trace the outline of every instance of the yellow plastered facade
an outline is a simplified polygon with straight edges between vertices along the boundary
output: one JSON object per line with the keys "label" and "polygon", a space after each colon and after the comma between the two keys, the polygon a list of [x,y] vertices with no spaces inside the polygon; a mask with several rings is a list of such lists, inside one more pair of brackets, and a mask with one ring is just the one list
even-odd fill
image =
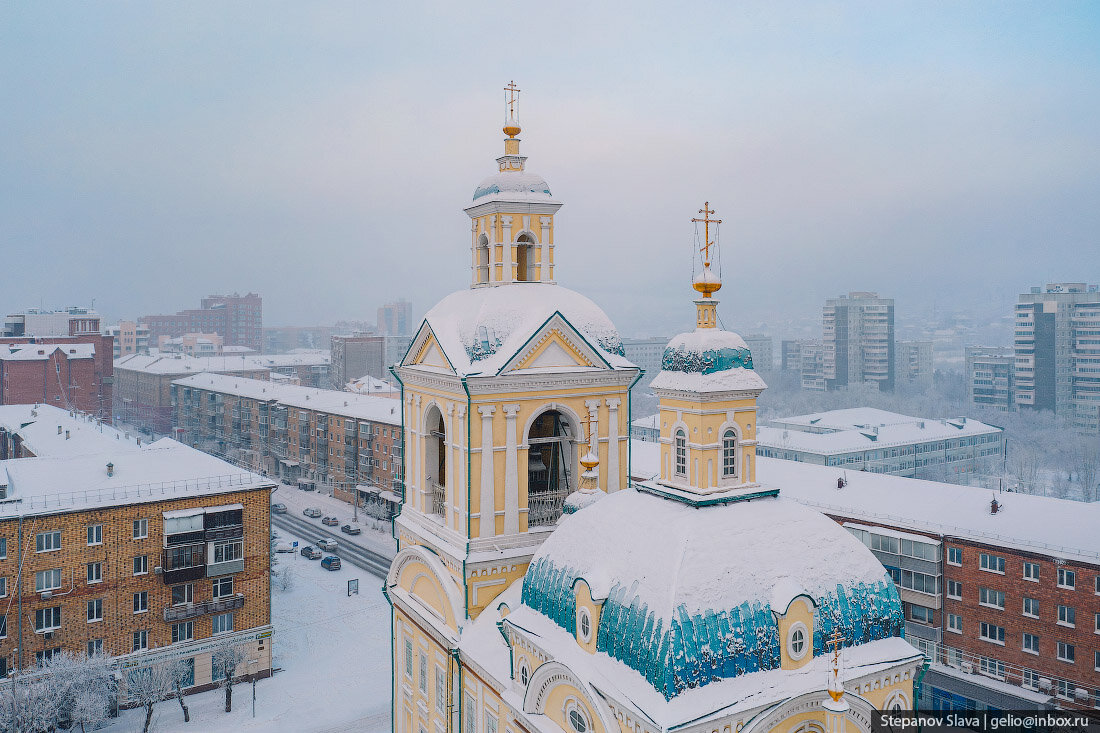
{"label": "yellow plastered facade", "polygon": [[[713,402],[662,398],[660,402],[661,480],[672,485],[680,484],[700,487],[706,489],[755,482],[756,398],[735,399]],[[737,463],[735,476],[723,476],[723,435],[729,428],[735,431]],[[686,440],[686,474],[678,474],[675,459],[675,436],[682,429]]]}
{"label": "yellow plastered facade", "polygon": [[[592,599],[590,587],[586,581],[579,579],[574,586],[576,597],[576,636],[578,644],[590,654],[595,654],[597,650],[596,638],[603,604]],[[590,631],[586,640],[582,632],[582,613],[587,613],[590,621]]]}
{"label": "yellow plastered facade", "polygon": [[[537,266],[532,274],[531,282],[549,282],[554,280],[554,214],[533,214],[516,210],[485,214],[472,218],[471,266],[473,271],[472,285],[519,281],[518,262],[518,238],[522,235],[529,237],[534,246],[531,253]],[[489,266],[488,281],[478,272],[481,261],[480,247],[487,245],[489,252]],[[543,263],[544,250],[548,261]]]}
{"label": "yellow plastered facade", "polygon": [[[795,670],[805,666],[813,660],[813,649],[814,609],[811,600],[805,596],[799,596],[791,601],[785,613],[777,618],[778,636],[780,643],[780,665],[783,670]],[[792,628],[800,623],[803,633],[804,655],[799,659],[793,658],[790,647],[790,636]]]}

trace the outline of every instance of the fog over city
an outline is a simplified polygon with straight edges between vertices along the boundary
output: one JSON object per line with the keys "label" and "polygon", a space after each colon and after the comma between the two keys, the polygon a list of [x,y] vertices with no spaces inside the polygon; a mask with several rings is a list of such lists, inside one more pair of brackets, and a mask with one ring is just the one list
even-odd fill
{"label": "fog over city", "polygon": [[200,294],[251,290],[263,294],[266,326],[372,319],[376,305],[402,296],[412,301],[416,317],[444,294],[468,285],[469,222],[462,209],[502,151],[503,84],[513,78],[521,89],[522,151],[564,204],[556,233],[559,282],[592,294],[626,335],[674,333],[692,318],[687,288],[693,215],[708,199],[723,219],[724,279],[722,318],[731,327],[766,325],[779,336],[788,320],[817,323],[822,299],[852,290],[874,290],[897,300],[899,325],[929,317],[934,307],[969,310],[989,319],[1009,314],[1016,294],[1042,282],[1096,279],[1100,196],[1100,8],[1092,4],[874,4],[757,6],[557,3],[526,8],[520,24],[510,3],[451,6],[352,3],[184,4],[7,4],[1,9],[0,240],[8,265],[2,281],[7,309],[92,304],[109,320],[190,307]]}

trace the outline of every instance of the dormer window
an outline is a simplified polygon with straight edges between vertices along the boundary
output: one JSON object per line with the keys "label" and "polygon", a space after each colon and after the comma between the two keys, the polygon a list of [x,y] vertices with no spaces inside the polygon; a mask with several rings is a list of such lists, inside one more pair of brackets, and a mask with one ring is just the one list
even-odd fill
{"label": "dormer window", "polygon": [[801,622],[795,622],[791,627],[788,633],[787,646],[788,654],[792,660],[798,661],[805,657],[808,650],[807,637],[807,627]]}
{"label": "dormer window", "polygon": [[737,475],[737,446],[736,433],[731,429],[727,429],[724,434],[722,441],[722,474],[724,478],[735,478]]}
{"label": "dormer window", "polygon": [[591,632],[591,616],[588,608],[581,608],[578,612],[577,626],[578,628],[578,637],[581,642],[586,644],[590,642],[592,637]]}
{"label": "dormer window", "polygon": [[687,458],[686,435],[683,430],[676,430],[674,441],[675,457],[675,474],[678,476],[687,476]]}
{"label": "dormer window", "polygon": [[580,708],[575,701],[571,701],[567,707],[566,712],[566,716],[572,729],[577,733],[587,733],[589,726],[586,714]]}

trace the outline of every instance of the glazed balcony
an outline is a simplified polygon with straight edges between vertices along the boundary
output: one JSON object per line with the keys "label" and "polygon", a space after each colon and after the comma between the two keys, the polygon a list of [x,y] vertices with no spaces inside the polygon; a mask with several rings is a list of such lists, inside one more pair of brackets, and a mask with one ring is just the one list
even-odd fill
{"label": "glazed balcony", "polygon": [[232,596],[202,602],[177,605],[164,608],[163,615],[165,622],[173,622],[192,618],[204,615],[220,613],[241,608],[244,603],[244,594],[236,594]]}

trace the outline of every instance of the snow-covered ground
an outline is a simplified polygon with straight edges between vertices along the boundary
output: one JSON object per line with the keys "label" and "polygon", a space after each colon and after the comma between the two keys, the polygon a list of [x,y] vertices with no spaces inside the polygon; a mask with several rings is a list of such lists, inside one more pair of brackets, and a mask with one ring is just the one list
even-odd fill
{"label": "snow-covered ground", "polygon": [[[354,508],[351,504],[317,491],[307,492],[282,483],[279,488],[272,493],[272,503],[284,503],[287,507],[288,513],[303,519],[302,512],[306,507],[315,507],[321,510],[324,516],[336,516],[341,525],[350,524],[363,528],[363,533],[355,537],[339,533],[339,527],[323,527],[320,518],[306,520],[322,528],[340,534],[340,543],[357,544],[367,549],[392,557],[396,554],[396,543],[392,536],[391,522],[379,520],[369,516],[361,508],[358,513],[358,521],[353,521]],[[315,541],[315,537],[304,538],[307,543]]]}
{"label": "snow-covered ground", "polygon": [[[234,685],[232,713],[224,713],[224,691],[216,690],[187,697],[192,722],[184,724],[180,707],[175,699],[162,702],[155,708],[153,729],[161,733],[234,733],[239,730],[255,733],[334,733],[345,731],[388,733],[391,728],[391,674],[389,606],[381,592],[382,581],[347,562],[340,571],[330,572],[297,554],[278,554],[278,569],[293,567],[294,585],[290,591],[281,591],[273,582],[272,596],[275,666],[283,670],[256,684],[256,718],[252,717],[251,684]],[[139,709],[126,711],[104,731],[111,733],[141,732],[144,713]],[[347,580],[354,577],[360,580],[360,595],[347,596]],[[280,541],[305,540],[276,527]],[[309,494],[318,507],[324,499],[341,504],[338,500]],[[291,488],[283,493],[303,493]]]}

